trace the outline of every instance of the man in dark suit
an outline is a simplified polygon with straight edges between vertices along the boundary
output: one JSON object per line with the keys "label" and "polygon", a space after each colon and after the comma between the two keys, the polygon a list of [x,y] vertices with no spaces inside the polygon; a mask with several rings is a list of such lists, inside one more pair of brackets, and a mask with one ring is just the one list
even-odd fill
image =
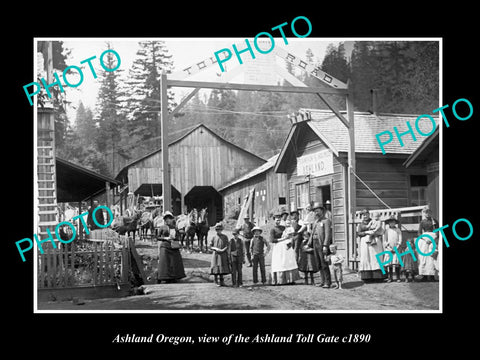
{"label": "man in dark suit", "polygon": [[313,223],[311,237],[315,253],[320,266],[320,271],[321,283],[316,286],[326,288],[330,288],[331,282],[331,276],[328,264],[326,260],[329,250],[329,246],[332,242],[331,221],[325,217],[325,209],[319,202],[315,202],[312,209],[315,213],[315,222]]}

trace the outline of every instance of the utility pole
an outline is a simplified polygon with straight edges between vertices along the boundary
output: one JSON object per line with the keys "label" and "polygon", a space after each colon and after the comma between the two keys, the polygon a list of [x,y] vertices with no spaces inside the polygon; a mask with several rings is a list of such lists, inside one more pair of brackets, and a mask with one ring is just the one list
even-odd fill
{"label": "utility pole", "polygon": [[169,118],[168,109],[167,84],[167,76],[165,71],[162,71],[160,79],[160,91],[161,113],[160,123],[161,127],[161,136],[162,142],[161,146],[162,156],[162,182],[163,204],[163,211],[172,211],[171,200],[171,185],[168,148],[168,122]]}

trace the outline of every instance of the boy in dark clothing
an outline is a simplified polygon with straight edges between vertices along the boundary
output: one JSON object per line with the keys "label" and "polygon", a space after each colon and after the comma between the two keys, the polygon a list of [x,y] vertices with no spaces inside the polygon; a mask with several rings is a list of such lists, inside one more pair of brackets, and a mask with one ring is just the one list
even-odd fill
{"label": "boy in dark clothing", "polygon": [[253,235],[250,245],[250,253],[252,254],[253,268],[253,282],[256,284],[258,281],[258,267],[260,267],[261,278],[262,284],[266,284],[265,263],[265,248],[267,252],[269,248],[268,242],[261,236],[262,229],[256,226],[252,229]]}
{"label": "boy in dark clothing", "polygon": [[235,287],[240,287],[243,285],[242,278],[242,266],[245,262],[245,255],[243,243],[242,239],[239,236],[239,232],[236,228],[233,233],[233,238],[231,239],[229,244],[230,248],[231,259],[232,267],[232,285]]}

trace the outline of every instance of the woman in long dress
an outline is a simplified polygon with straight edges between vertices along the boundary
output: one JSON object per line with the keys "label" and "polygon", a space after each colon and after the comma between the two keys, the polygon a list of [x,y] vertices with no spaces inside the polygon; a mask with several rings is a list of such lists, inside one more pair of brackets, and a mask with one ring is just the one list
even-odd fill
{"label": "woman in long dress", "polygon": [[359,273],[361,280],[366,282],[379,281],[384,279],[384,276],[380,268],[379,261],[383,261],[383,254],[377,261],[376,255],[383,252],[383,247],[381,237],[375,241],[371,241],[371,235],[368,234],[372,231],[371,230],[368,225],[371,221],[369,212],[366,209],[362,211],[362,223],[359,224],[357,228],[357,234],[360,238],[359,250],[360,254]]}
{"label": "woman in long dress", "polygon": [[210,271],[213,276],[214,274],[214,283],[218,286],[225,286],[224,279],[223,275],[231,274],[231,265],[230,260],[231,256],[228,237],[222,233],[223,227],[222,223],[216,223],[215,228],[216,234],[211,238],[210,243],[210,249],[213,251],[212,255]]}
{"label": "woman in long dress", "polygon": [[[300,279],[295,253],[292,242],[292,237],[284,235],[285,226],[280,225],[282,213],[275,213],[274,216],[275,225],[270,232],[270,241],[272,245],[271,272],[272,274],[272,285],[294,284],[296,280]],[[293,228],[291,228],[291,234],[293,237]]]}
{"label": "woman in long dress", "polygon": [[157,283],[163,281],[170,282],[174,282],[185,277],[184,267],[179,247],[176,246],[177,242],[179,245],[178,238],[179,234],[175,227],[173,214],[167,210],[163,216],[164,224],[159,229],[157,240],[159,240],[159,255],[157,277]]}
{"label": "woman in long dress", "polygon": [[[418,236],[423,235],[417,242],[417,245],[419,252],[417,257],[418,261],[418,272],[421,277],[421,281],[435,281],[436,268],[435,263],[438,252],[437,244],[438,242],[438,233],[433,232],[434,229],[438,228],[438,222],[432,216],[431,210],[425,208],[422,212],[422,220],[419,225]],[[431,254],[427,256],[421,254]]]}

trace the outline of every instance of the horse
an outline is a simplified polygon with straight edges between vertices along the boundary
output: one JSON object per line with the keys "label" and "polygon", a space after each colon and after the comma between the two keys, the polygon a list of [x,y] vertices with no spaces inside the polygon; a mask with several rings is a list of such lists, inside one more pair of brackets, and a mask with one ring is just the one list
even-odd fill
{"label": "horse", "polygon": [[186,227],[188,226],[189,222],[189,218],[187,214],[181,214],[176,217],[175,222],[175,226],[179,234],[179,240],[181,243],[182,249],[184,246],[184,242],[186,235]]}
{"label": "horse", "polygon": [[205,251],[207,251],[207,237],[209,229],[208,218],[208,213],[207,208],[202,208],[198,213],[196,227],[196,233],[199,247],[201,252],[203,252],[203,244],[205,241]]}
{"label": "horse", "polygon": [[[137,229],[138,222],[143,212],[139,211],[135,211],[132,217],[131,218],[122,216],[119,217],[115,228],[112,226],[113,230],[117,232],[119,235],[123,235],[127,234],[129,237],[133,231],[133,240],[135,240],[135,233]],[[117,225],[120,224],[120,226]]]}
{"label": "horse", "polygon": [[149,211],[144,211],[141,215],[138,223],[139,227],[140,239],[145,239],[149,229],[151,235],[153,232],[153,220],[152,213]]}
{"label": "horse", "polygon": [[185,227],[185,231],[186,245],[187,251],[193,251],[193,243],[196,232],[196,227],[198,216],[198,211],[194,208],[188,215],[188,219],[187,223]]}

